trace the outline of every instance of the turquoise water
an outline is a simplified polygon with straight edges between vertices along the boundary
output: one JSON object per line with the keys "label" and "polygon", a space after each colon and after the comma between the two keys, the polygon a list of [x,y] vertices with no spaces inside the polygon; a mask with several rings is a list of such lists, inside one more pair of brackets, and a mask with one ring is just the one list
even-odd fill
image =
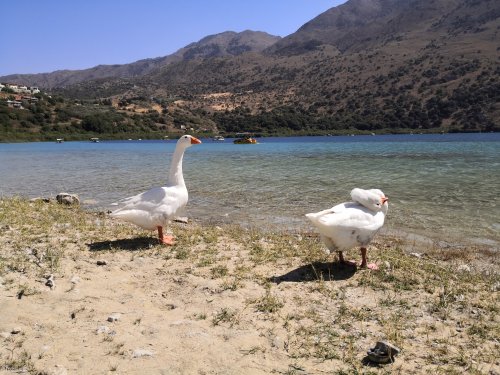
{"label": "turquoise water", "polygon": [[[258,145],[234,145],[230,139],[222,143],[208,140],[187,150],[184,160],[184,175],[191,198],[185,212],[189,217],[212,222],[235,222],[263,227],[309,228],[303,214],[327,208],[349,199],[349,191],[355,187],[381,189],[390,199],[386,231],[396,230],[449,242],[473,242],[498,247],[500,226],[498,211],[498,195],[500,184],[500,134],[448,134],[444,135],[407,135],[332,137],[263,138]],[[98,143],[84,142],[0,144],[0,194],[4,196],[53,196],[62,191],[76,193],[90,208],[102,208],[119,199],[162,184],[166,179],[171,155],[176,141],[111,141]]]}

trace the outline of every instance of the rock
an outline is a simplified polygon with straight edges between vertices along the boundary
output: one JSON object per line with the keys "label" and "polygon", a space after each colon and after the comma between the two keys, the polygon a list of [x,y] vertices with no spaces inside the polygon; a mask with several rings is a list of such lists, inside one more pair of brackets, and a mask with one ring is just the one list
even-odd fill
{"label": "rock", "polygon": [[153,352],[150,351],[145,349],[135,349],[132,355],[133,358],[147,357],[151,357],[153,356]]}
{"label": "rock", "polygon": [[46,277],[47,281],[46,281],[45,285],[50,287],[52,290],[55,286],[54,276],[51,274],[47,276]]}
{"label": "rock", "polygon": [[10,333],[13,334],[17,334],[21,333],[21,328],[17,327],[14,327],[11,331]]}
{"label": "rock", "polygon": [[409,255],[417,258],[421,258],[423,254],[422,253],[412,252],[413,253],[409,253]]}
{"label": "rock", "polygon": [[70,281],[72,284],[76,284],[80,282],[81,281],[80,277],[75,275],[76,276],[73,276],[70,280]]}
{"label": "rock", "polygon": [[102,326],[98,326],[97,330],[96,328],[96,333],[99,334],[105,333],[104,334],[110,333],[111,329],[107,326],[103,325]]}
{"label": "rock", "polygon": [[[494,292],[500,291],[500,282],[499,282],[495,283],[495,284],[491,286],[491,290]],[[0,280],[0,284],[2,283],[1,281],[1,277]]]}
{"label": "rock", "polygon": [[78,196],[74,194],[64,193],[59,193],[56,197],[57,202],[61,204],[70,205],[80,205],[80,201]]}
{"label": "rock", "polygon": [[389,262],[388,261],[384,261],[384,263],[385,269],[390,270],[391,268],[391,266]]}
{"label": "rock", "polygon": [[370,361],[381,364],[392,362],[394,362],[394,358],[400,351],[400,349],[388,342],[378,341],[375,347],[368,350],[367,354]]}
{"label": "rock", "polygon": [[102,266],[107,265],[107,262],[104,260],[99,260],[95,263],[99,266]]}
{"label": "rock", "polygon": [[188,218],[186,217],[175,217],[173,221],[182,223],[187,224],[188,222]]}
{"label": "rock", "polygon": [[107,319],[107,321],[111,322],[115,322],[119,320],[121,318],[121,314],[119,313],[114,313],[110,315]]}
{"label": "rock", "polygon": [[281,337],[277,336],[273,338],[272,342],[272,346],[279,349],[283,349],[284,347],[284,343]]}
{"label": "rock", "polygon": [[2,339],[8,339],[6,338],[10,337],[11,333],[7,332],[0,332],[0,337],[4,338]]}
{"label": "rock", "polygon": [[65,367],[61,365],[55,365],[55,368],[50,371],[49,374],[52,375],[67,375],[68,373]]}
{"label": "rock", "polygon": [[471,272],[471,270],[470,266],[463,264],[464,265],[460,265],[457,269],[457,271],[462,272]]}

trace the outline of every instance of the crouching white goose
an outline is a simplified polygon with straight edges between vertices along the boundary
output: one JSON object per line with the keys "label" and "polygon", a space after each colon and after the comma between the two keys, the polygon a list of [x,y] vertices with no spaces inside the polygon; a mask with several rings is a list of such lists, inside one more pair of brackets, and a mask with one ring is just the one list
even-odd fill
{"label": "crouching white goose", "polygon": [[111,216],[133,223],[144,229],[153,230],[157,229],[160,242],[169,245],[175,245],[174,236],[163,235],[163,228],[176,216],[177,212],[187,204],[188,200],[188,192],[183,178],[182,165],[183,156],[186,149],[194,144],[201,144],[200,140],[190,135],[184,135],[177,142],[175,150],[172,157],[169,174],[166,185],[162,187],[155,187],[145,192],[122,200],[114,204],[122,206],[111,213]]}
{"label": "crouching white goose", "polygon": [[354,264],[343,259],[343,252],[356,246],[360,246],[362,258],[361,268],[377,269],[377,264],[367,264],[366,248],[378,231],[382,228],[388,209],[388,199],[383,192],[377,189],[367,190],[356,188],[351,191],[351,197],[354,202],[347,202],[339,204],[329,209],[315,213],[306,214],[306,216],[315,226],[319,231],[322,240],[325,244],[330,252],[338,251],[340,263]]}

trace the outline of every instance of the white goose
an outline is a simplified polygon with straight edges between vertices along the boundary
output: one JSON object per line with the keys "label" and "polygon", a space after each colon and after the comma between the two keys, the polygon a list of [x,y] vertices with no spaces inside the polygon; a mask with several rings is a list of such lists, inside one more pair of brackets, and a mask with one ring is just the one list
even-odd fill
{"label": "white goose", "polygon": [[347,202],[339,204],[329,209],[315,213],[306,214],[306,216],[316,227],[320,231],[321,238],[330,252],[337,251],[339,255],[339,262],[353,265],[353,262],[346,261],[343,257],[343,252],[357,246],[361,246],[362,263],[361,261],[360,268],[378,269],[377,264],[367,264],[366,247],[371,241],[377,232],[382,228],[388,209],[388,199],[383,192],[377,189],[367,190],[356,188],[351,191],[351,197],[354,202]]}
{"label": "white goose", "polygon": [[166,227],[180,209],[186,205],[188,201],[188,192],[184,181],[182,169],[182,162],[184,153],[187,148],[194,144],[201,144],[200,140],[190,135],[184,135],[177,142],[175,150],[173,154],[166,186],[162,187],[155,187],[145,192],[122,200],[114,204],[122,206],[111,213],[111,216],[133,223],[144,229],[153,230],[157,229],[160,242],[169,245],[175,244],[174,237],[163,234],[163,227]]}

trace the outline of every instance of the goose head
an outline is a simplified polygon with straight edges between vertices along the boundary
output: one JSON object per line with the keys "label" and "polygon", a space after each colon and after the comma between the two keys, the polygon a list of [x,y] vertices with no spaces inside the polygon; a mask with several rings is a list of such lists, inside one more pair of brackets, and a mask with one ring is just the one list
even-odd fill
{"label": "goose head", "polygon": [[367,190],[356,188],[351,191],[351,198],[365,207],[375,212],[384,211],[382,212],[386,213],[388,209],[388,199],[382,191],[378,189],[373,189]]}
{"label": "goose head", "polygon": [[197,138],[193,136],[189,135],[182,135],[177,142],[177,147],[181,147],[185,149],[186,148],[190,147],[195,144],[201,144],[202,142]]}

